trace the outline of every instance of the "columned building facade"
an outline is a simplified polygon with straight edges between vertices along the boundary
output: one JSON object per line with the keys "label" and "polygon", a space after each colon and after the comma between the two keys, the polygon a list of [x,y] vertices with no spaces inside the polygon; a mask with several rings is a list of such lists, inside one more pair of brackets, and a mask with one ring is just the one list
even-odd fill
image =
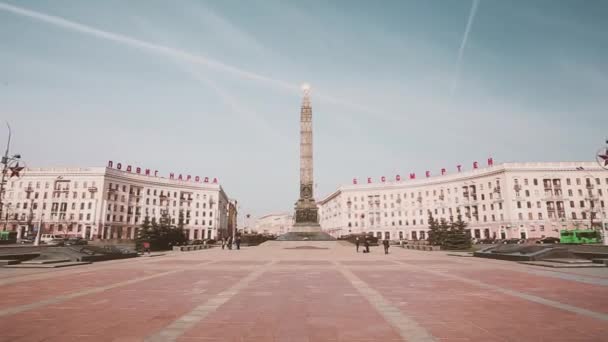
{"label": "columned building facade", "polygon": [[434,218],[450,220],[460,214],[467,223],[471,236],[479,239],[490,238],[534,238],[546,236],[558,237],[561,229],[573,229],[598,228],[607,221],[608,183],[608,172],[594,162],[559,162],[555,163],[506,163],[470,171],[441,176],[395,182],[343,186],[319,202],[320,222],[324,230],[335,236],[357,233],[371,233],[378,237],[392,239],[425,239],[428,235],[428,213],[432,213]]}
{"label": "columned building facade", "polygon": [[253,230],[260,234],[264,234],[281,235],[289,232],[294,224],[294,218],[292,214],[288,213],[271,213],[257,218],[254,226]]}
{"label": "columned building facade", "polygon": [[219,231],[226,230],[228,223],[228,198],[219,184],[176,180],[149,176],[103,167],[92,167],[88,168],[27,168],[21,178],[8,180],[3,203],[5,207],[1,225],[3,229],[18,231],[19,236],[30,235],[41,226],[43,234],[59,234],[94,239],[135,239],[138,228],[146,218],[159,220],[164,215],[168,215],[176,226],[181,213],[185,231],[189,239],[216,238]]}

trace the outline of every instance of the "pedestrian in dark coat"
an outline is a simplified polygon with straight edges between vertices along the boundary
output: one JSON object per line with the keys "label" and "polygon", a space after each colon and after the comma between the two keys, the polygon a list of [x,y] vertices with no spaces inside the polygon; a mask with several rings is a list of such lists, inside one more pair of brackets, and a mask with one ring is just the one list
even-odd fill
{"label": "pedestrian in dark coat", "polygon": [[389,245],[389,241],[390,240],[386,239],[382,241],[384,242],[383,243],[385,254],[388,254],[390,243]]}
{"label": "pedestrian in dark coat", "polygon": [[237,235],[235,239],[235,243],[236,243],[237,250],[240,250],[241,238],[241,237]]}
{"label": "pedestrian in dark coat", "polygon": [[356,251],[358,254],[360,245],[360,240],[358,236],[357,236],[355,241],[356,247]]}
{"label": "pedestrian in dark coat", "polygon": [[367,237],[364,241],[364,246],[365,248],[364,253],[369,253],[370,251],[369,246],[370,248],[370,243],[368,238]]}
{"label": "pedestrian in dark coat", "polygon": [[227,243],[228,249],[232,250],[232,237],[229,237]]}

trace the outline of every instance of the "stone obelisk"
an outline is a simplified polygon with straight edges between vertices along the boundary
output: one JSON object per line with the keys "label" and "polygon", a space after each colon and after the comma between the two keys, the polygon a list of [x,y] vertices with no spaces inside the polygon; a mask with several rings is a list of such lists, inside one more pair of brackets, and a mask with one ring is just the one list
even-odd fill
{"label": "stone obelisk", "polygon": [[296,232],[320,232],[321,228],[318,222],[318,208],[313,193],[314,186],[313,171],[313,134],[312,111],[310,97],[310,87],[307,83],[302,86],[303,94],[300,116],[300,192],[299,198],[295,205],[295,224],[291,231]]}

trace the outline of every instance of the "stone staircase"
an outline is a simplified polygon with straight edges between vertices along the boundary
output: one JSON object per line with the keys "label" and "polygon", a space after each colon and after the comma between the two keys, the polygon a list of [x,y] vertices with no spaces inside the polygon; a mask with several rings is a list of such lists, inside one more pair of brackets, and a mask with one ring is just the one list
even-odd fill
{"label": "stone staircase", "polygon": [[20,263],[10,264],[3,266],[6,268],[56,268],[74,266],[89,264],[92,262],[73,261],[69,259],[41,259],[39,260],[34,260],[24,261]]}
{"label": "stone staircase", "polygon": [[608,265],[603,262],[597,262],[597,260],[603,260],[601,259],[596,259],[592,260],[572,258],[551,258],[534,261],[523,261],[518,263],[530,265],[547,267],[554,268],[590,268],[605,267]]}

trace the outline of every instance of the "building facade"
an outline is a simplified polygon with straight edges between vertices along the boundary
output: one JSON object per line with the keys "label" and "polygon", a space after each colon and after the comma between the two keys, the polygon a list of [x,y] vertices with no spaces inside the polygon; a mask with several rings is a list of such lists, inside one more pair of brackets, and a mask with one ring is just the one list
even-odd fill
{"label": "building facade", "polygon": [[19,236],[31,234],[42,226],[42,233],[49,233],[77,236],[90,239],[135,239],[138,228],[146,217],[159,220],[162,215],[168,215],[174,225],[182,214],[184,221],[184,229],[189,239],[216,238],[220,230],[226,230],[228,223],[228,198],[220,184],[185,181],[128,172],[111,168],[93,167],[89,168],[28,168],[19,179],[12,178],[7,182],[3,202],[5,216],[2,223],[3,229],[18,231]]}
{"label": "building facade", "polygon": [[254,224],[253,231],[263,234],[281,235],[289,232],[294,224],[294,218],[292,214],[286,213],[273,213],[258,218]]}
{"label": "building facade", "polygon": [[434,218],[450,220],[460,214],[467,223],[470,234],[476,238],[534,238],[546,236],[559,236],[559,231],[565,229],[599,227],[607,220],[608,184],[608,172],[594,162],[561,162],[557,163],[506,163],[449,175],[395,182],[343,186],[319,202],[320,222],[324,230],[337,237],[343,235],[355,233],[371,233],[378,237],[392,239],[425,239],[427,235],[428,212],[432,213]]}

